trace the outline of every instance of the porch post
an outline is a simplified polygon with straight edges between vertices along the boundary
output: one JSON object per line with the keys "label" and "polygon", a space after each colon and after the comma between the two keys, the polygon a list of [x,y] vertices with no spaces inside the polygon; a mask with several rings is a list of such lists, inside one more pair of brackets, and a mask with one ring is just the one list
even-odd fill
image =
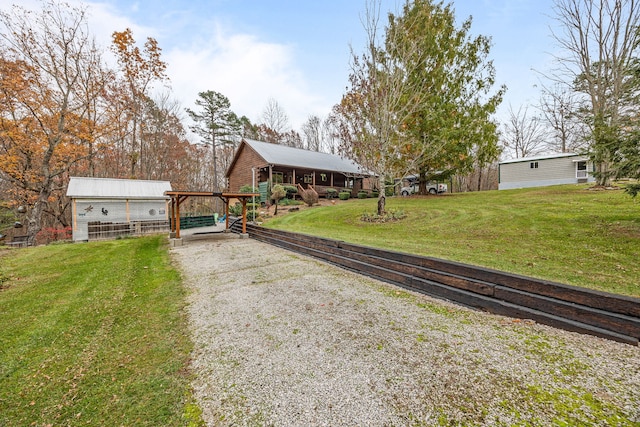
{"label": "porch post", "polygon": [[225,230],[228,230],[229,228],[229,203],[228,199],[223,199],[225,206]]}
{"label": "porch post", "polygon": [[175,235],[177,239],[180,239],[180,205],[179,196],[177,196],[178,198],[176,205],[175,216],[175,222],[176,226]]}
{"label": "porch post", "polygon": [[175,217],[175,198],[172,196],[170,200],[169,206],[170,220],[170,232],[175,232],[176,228]]}

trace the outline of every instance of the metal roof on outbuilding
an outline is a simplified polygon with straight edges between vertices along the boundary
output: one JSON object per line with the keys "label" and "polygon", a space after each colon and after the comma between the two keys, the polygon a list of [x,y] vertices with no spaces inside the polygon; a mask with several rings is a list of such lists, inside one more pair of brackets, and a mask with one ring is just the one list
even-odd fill
{"label": "metal roof on outbuilding", "polygon": [[352,174],[359,174],[370,175],[371,173],[365,170],[360,166],[351,160],[335,155],[296,148],[275,144],[246,139],[242,140],[254,150],[269,164],[314,170],[320,170]]}
{"label": "metal roof on outbuilding", "polygon": [[539,155],[530,157],[519,158],[506,160],[505,160],[498,163],[505,164],[534,161],[552,159],[570,157],[580,157],[580,160],[587,160],[586,156],[581,156],[580,154],[572,153],[556,153],[552,154]]}
{"label": "metal roof on outbuilding", "polygon": [[71,177],[67,191],[67,196],[74,198],[108,198],[131,199],[169,199],[164,193],[172,190],[170,181],[140,180],[103,178],[79,177]]}

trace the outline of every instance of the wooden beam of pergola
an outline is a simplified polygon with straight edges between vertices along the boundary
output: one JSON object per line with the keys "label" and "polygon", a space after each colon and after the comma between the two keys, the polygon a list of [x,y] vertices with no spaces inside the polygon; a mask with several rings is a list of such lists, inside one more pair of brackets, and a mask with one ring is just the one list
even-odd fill
{"label": "wooden beam of pergola", "polygon": [[247,211],[246,206],[248,200],[256,197],[260,197],[260,193],[242,193],[220,192],[183,191],[166,191],[165,195],[171,197],[171,231],[176,233],[175,237],[180,239],[180,205],[190,197],[216,197],[222,199],[225,205],[225,230],[229,228],[229,201],[232,199],[239,199],[242,205],[242,233],[246,235],[246,225],[247,221],[246,214]]}

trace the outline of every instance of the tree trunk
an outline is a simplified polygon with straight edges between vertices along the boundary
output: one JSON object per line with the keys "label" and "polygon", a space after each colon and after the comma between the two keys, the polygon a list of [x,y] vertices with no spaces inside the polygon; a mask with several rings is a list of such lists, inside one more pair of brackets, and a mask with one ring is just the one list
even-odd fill
{"label": "tree trunk", "polygon": [[42,217],[46,206],[47,206],[51,191],[45,186],[40,192],[36,201],[33,205],[27,217],[28,226],[27,231],[31,243],[35,243],[35,238],[42,228]]}
{"label": "tree trunk", "polygon": [[385,182],[384,177],[379,177],[379,195],[377,205],[377,212],[378,216],[384,216],[386,212],[385,210],[386,206],[386,193]]}
{"label": "tree trunk", "polygon": [[384,192],[380,192],[379,195],[377,206],[377,212],[378,216],[385,216],[386,198]]}

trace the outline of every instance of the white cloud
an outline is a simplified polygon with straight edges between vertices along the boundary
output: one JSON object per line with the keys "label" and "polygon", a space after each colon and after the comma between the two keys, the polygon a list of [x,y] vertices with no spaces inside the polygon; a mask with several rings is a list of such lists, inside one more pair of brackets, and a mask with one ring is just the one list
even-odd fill
{"label": "white cloud", "polygon": [[[167,73],[171,81],[172,95],[186,108],[193,108],[199,92],[213,90],[221,93],[229,98],[232,110],[241,116],[245,115],[253,122],[258,122],[269,98],[275,99],[289,116],[291,126],[298,131],[310,114],[326,115],[336,100],[323,98],[310,89],[300,66],[296,62],[294,46],[269,42],[249,33],[235,33],[215,22],[202,23],[202,19],[191,21],[192,26],[197,20],[197,28],[189,27],[189,20],[181,19],[168,20],[169,24],[158,28],[141,25],[126,15],[138,9],[138,3],[131,3],[125,11],[107,1],[97,2],[83,2],[79,0],[70,0],[71,4],[88,6],[88,23],[90,32],[104,49],[110,63],[115,64],[109,49],[113,32],[131,28],[136,41],[141,46],[148,37],[156,38],[163,50],[162,58],[168,64]],[[23,0],[23,7],[34,10],[40,9],[40,2],[36,0]]]}
{"label": "white cloud", "polygon": [[255,36],[248,34],[230,34],[217,25],[209,40],[200,40],[188,48],[183,47],[165,52],[165,60],[168,64],[168,72],[174,92],[180,102],[187,107],[193,105],[200,92],[211,90],[221,93],[229,98],[232,110],[239,115],[245,115],[253,122],[259,122],[259,118],[269,98],[275,99],[283,108],[288,115],[292,126],[298,130],[312,110],[322,110],[322,100],[310,93],[300,70],[296,65],[293,49],[289,46],[261,41]]}

